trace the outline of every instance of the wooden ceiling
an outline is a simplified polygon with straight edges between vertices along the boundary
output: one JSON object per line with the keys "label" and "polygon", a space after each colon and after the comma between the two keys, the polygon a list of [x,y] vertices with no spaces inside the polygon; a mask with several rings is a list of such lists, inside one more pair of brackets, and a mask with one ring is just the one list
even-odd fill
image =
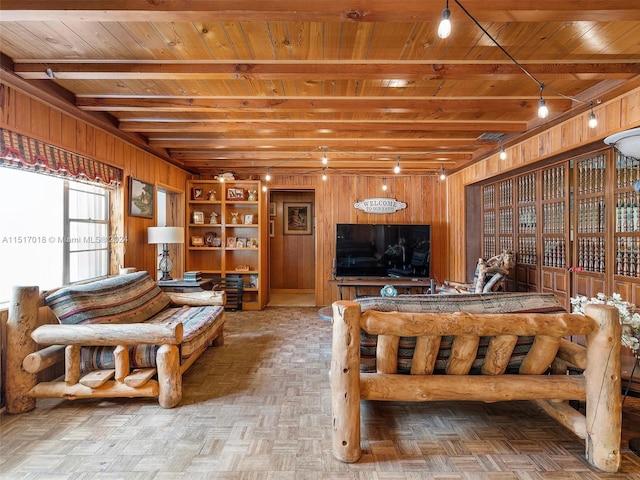
{"label": "wooden ceiling", "polygon": [[[640,5],[637,0],[450,0],[452,32],[448,39],[438,38],[437,29],[446,0],[110,0],[2,0],[0,7],[0,43],[4,73],[14,74],[35,88],[47,90],[104,123],[105,118],[128,137],[190,171],[207,176],[229,171],[239,175],[272,173],[319,174],[324,167],[320,159],[326,151],[328,173],[372,172],[389,175],[399,160],[403,174],[434,174],[440,170],[455,171],[498,151],[501,140],[506,146],[551,122],[585,112],[598,103],[640,84]],[[545,121],[536,117],[541,84],[550,115]]]}

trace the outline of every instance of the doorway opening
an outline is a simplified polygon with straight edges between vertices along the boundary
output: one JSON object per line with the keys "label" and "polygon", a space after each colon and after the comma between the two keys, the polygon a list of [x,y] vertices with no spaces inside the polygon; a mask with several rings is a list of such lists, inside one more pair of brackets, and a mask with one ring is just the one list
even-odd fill
{"label": "doorway opening", "polygon": [[295,190],[275,187],[269,191],[269,306],[316,306],[316,265],[315,190]]}

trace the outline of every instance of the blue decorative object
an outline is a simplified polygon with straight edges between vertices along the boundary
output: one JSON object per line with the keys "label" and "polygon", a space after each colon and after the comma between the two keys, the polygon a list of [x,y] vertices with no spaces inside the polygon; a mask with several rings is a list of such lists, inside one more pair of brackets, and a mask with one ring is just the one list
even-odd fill
{"label": "blue decorative object", "polygon": [[634,183],[634,189],[636,193],[640,193],[640,180],[636,180]]}
{"label": "blue decorative object", "polygon": [[381,290],[380,294],[384,297],[393,297],[397,296],[397,292],[396,288],[391,285],[385,285]]}

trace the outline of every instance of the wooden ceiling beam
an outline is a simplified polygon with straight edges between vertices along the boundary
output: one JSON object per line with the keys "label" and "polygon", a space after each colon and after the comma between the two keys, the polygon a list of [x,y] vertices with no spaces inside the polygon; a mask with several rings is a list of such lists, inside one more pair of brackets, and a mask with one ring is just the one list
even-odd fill
{"label": "wooden ceiling beam", "polygon": [[[173,152],[174,158],[186,164],[197,165],[203,165],[213,160],[220,160],[238,162],[268,162],[272,164],[284,161],[291,161],[310,162],[314,165],[318,165],[321,160],[321,152],[312,153],[280,151],[274,152],[238,152],[234,151],[212,152],[192,152],[184,150]],[[337,162],[352,161],[370,162],[375,161],[391,161],[395,162],[400,158],[404,164],[405,161],[412,162],[428,159],[433,160],[433,156],[442,156],[443,152],[396,151],[390,152],[373,152],[364,150],[360,152],[328,152],[326,156],[330,157],[329,163],[333,165]],[[450,150],[445,153],[450,160],[471,160],[472,152]]]}
{"label": "wooden ceiling beam", "polygon": [[173,132],[177,131],[188,132],[216,132],[225,133],[250,131],[256,135],[263,135],[262,141],[268,140],[279,130],[285,130],[298,133],[307,132],[323,132],[327,134],[348,131],[401,131],[405,134],[412,132],[434,132],[461,131],[480,132],[493,131],[514,133],[524,131],[527,127],[527,122],[489,121],[476,122],[470,121],[411,120],[398,120],[394,121],[380,120],[361,121],[337,120],[308,121],[300,120],[232,120],[192,121],[156,121],[144,120],[138,121],[129,120],[121,122],[119,126],[122,131],[129,132]]}
{"label": "wooden ceiling beam", "polygon": [[[2,21],[85,21],[108,22],[136,22],[141,20],[155,22],[196,21],[203,22],[236,21],[284,21],[294,19],[298,21],[387,22],[439,21],[444,2],[429,2],[422,0],[359,0],[347,3],[342,0],[298,0],[291,2],[276,0],[192,0],[112,0],[108,2],[96,0],[2,0]],[[545,22],[626,20],[640,20],[640,11],[635,0],[581,0],[577,5],[575,1],[547,0],[523,0],[516,2],[506,2],[502,0],[464,0],[464,6],[478,21],[489,22],[507,21],[518,22],[528,21]],[[450,5],[453,18],[458,15],[465,17],[453,0]]]}
{"label": "wooden ceiling beam", "polygon": [[[275,166],[290,166],[310,168],[315,169],[330,168],[334,169],[339,168],[350,168],[369,164],[373,162],[379,162],[392,168],[396,165],[397,159],[393,158],[382,159],[375,157],[367,157],[365,158],[359,158],[345,159],[338,161],[332,161],[327,165],[322,165],[318,159],[311,161],[308,159],[282,159],[278,160],[268,159],[251,159],[243,160],[220,158],[212,158],[208,160],[194,161],[188,161],[184,163],[198,170],[216,165],[224,164],[225,166],[244,167],[256,167],[271,168]],[[446,164],[462,160],[470,160],[470,156],[450,156],[445,160],[426,157],[406,158],[401,158],[401,169],[414,168],[421,166],[426,162],[435,162],[439,164],[444,162]]]}
{"label": "wooden ceiling beam", "polygon": [[[524,98],[502,97],[445,98],[431,97],[356,97],[266,97],[262,96],[246,97],[185,97],[167,96],[113,97],[81,96],[76,99],[76,105],[83,110],[111,112],[219,112],[271,112],[275,111],[292,112],[309,112],[326,113],[349,112],[405,113],[430,111],[434,113],[438,112],[475,113],[491,111],[497,111],[505,113],[522,112],[538,108],[538,96]],[[560,98],[550,98],[545,95],[545,99],[550,110],[557,111],[568,110],[571,106],[571,100]]]}
{"label": "wooden ceiling beam", "polygon": [[[346,61],[262,61],[240,62],[236,61],[158,62],[133,61],[129,62],[99,61],[32,61],[14,60],[14,73],[26,79],[91,80],[226,80],[242,79],[263,80],[339,80],[352,79],[369,80],[418,81],[448,79],[490,78],[494,80],[515,80],[524,78],[524,74],[520,67],[508,61],[439,61],[435,63],[415,61],[384,62]],[[595,62],[561,62],[520,62],[531,74],[551,79],[557,76],[570,75],[578,79],[587,80],[610,78],[630,78],[640,73],[640,62],[623,60]]]}
{"label": "wooden ceiling beam", "polygon": [[457,150],[462,151],[474,148],[486,144],[496,146],[497,142],[480,141],[473,139],[406,138],[346,138],[342,137],[333,139],[309,138],[297,139],[285,138],[274,138],[269,140],[269,148],[262,148],[256,153],[256,147],[260,147],[266,142],[252,138],[224,138],[216,140],[149,140],[150,145],[170,149],[173,157],[190,154],[197,156],[216,155],[211,152],[231,152],[239,156],[256,155],[276,157],[281,156],[285,157],[307,155],[321,155],[323,148],[327,148],[331,155],[367,154],[367,150],[378,155],[385,153],[396,155],[402,152],[411,153],[427,151]]}

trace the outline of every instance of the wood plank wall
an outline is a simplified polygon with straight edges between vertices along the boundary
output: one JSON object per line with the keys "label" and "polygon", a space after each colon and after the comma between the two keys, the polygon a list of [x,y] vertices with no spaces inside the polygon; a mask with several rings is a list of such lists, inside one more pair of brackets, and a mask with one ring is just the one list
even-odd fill
{"label": "wood plank wall", "polygon": [[[331,175],[323,182],[319,174],[304,176],[274,177],[268,188],[275,190],[285,189],[291,187],[315,190],[316,252],[316,304],[321,305],[328,305],[339,298],[337,287],[328,285],[328,281],[332,278],[332,268],[335,255],[335,224],[340,223],[417,223],[430,224],[432,228],[431,261],[432,274],[441,281],[445,278],[449,256],[447,230],[447,198],[446,179],[443,183],[436,175],[387,177],[388,191],[382,192],[382,177],[359,176],[353,175],[343,176]],[[354,203],[364,198],[386,197],[407,203],[407,208],[392,214],[368,214],[354,208]]]}
{"label": "wood plank wall", "polygon": [[[465,211],[465,187],[523,167],[564,155],[570,155],[572,151],[593,144],[594,151],[604,146],[603,139],[614,133],[640,126],[640,87],[593,108],[598,120],[598,125],[594,130],[588,127],[588,111],[541,132],[518,144],[506,147],[507,160],[499,160],[498,153],[450,176],[447,181],[449,203],[448,228],[450,235],[448,250],[456,253],[451,255],[447,270],[448,279],[459,281],[466,281],[467,247],[465,240],[475,232],[466,232]],[[476,237],[480,238],[479,230]]]}
{"label": "wood plank wall", "polygon": [[[116,208],[111,212],[118,228],[114,235],[127,237],[126,244],[112,246],[117,255],[112,255],[112,273],[116,273],[118,264],[148,271],[153,275],[156,270],[157,261],[156,246],[146,244],[146,228],[155,225],[155,220],[128,216],[127,208],[128,194],[128,180],[130,176],[146,182],[167,187],[176,192],[184,192],[186,177],[185,171],[118,138],[69,114],[47,105],[28,95],[11,85],[3,82],[0,86],[0,126],[74,152],[123,169],[124,173],[122,188],[118,191],[115,201]],[[124,252],[124,259],[118,259]]]}
{"label": "wood plank wall", "polygon": [[[269,196],[269,201],[275,204],[276,210],[276,217],[270,217],[270,221],[274,221],[274,236],[269,238],[269,281],[271,291],[278,290],[284,291],[291,290],[298,290],[315,291],[315,262],[316,234],[314,221],[316,206],[314,191],[303,190],[271,191]],[[312,217],[308,219],[312,227],[312,235],[284,235],[285,216],[284,203],[312,203]]]}

